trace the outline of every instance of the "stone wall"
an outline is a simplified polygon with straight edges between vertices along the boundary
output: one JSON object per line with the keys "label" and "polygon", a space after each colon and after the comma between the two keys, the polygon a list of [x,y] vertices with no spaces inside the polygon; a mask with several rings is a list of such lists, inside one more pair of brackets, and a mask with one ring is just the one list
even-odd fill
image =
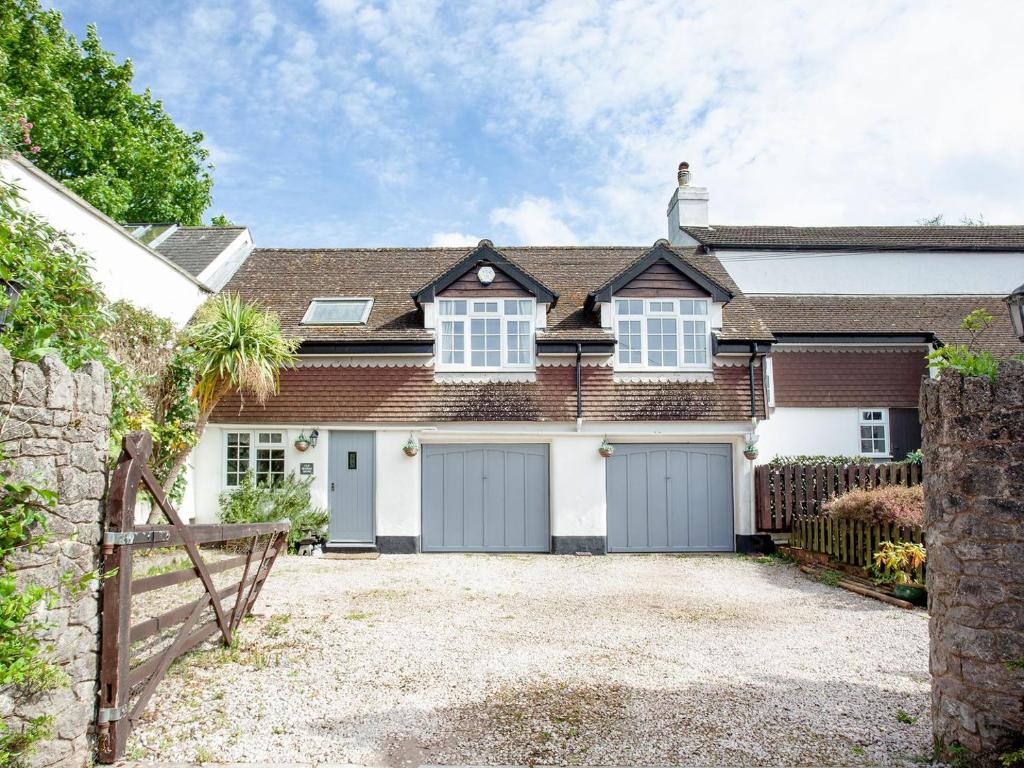
{"label": "stone wall", "polygon": [[997,755],[1018,747],[1024,730],[1024,587],[1024,362],[1001,362],[995,383],[986,378],[965,378],[953,372],[944,372],[940,381],[926,380],[922,388],[920,410],[924,428],[926,523],[928,550],[928,581],[930,617],[933,727],[936,739],[947,746],[957,744],[980,756],[983,763],[993,763]]}
{"label": "stone wall", "polygon": [[[55,586],[63,573],[79,575],[98,568],[111,394],[109,380],[103,367],[92,362],[72,373],[57,357],[45,357],[38,365],[25,362],[13,364],[8,352],[0,347],[0,448],[10,461],[14,476],[57,491],[60,497],[54,513],[49,516],[50,540],[40,552],[18,556],[13,563],[20,581]],[[29,719],[46,714],[54,716],[54,738],[39,744],[28,764],[36,766],[83,766],[91,760],[90,728],[95,714],[99,620],[98,584],[94,581],[86,592],[75,597],[63,592],[58,605],[40,615],[50,626],[45,635],[53,645],[51,656],[67,674],[68,686],[29,696],[10,690],[0,692],[0,714],[8,725],[18,730]]]}

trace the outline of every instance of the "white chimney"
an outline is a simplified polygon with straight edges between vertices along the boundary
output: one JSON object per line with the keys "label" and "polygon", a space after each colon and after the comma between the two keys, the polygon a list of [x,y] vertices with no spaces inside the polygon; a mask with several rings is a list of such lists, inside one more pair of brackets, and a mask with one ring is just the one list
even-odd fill
{"label": "white chimney", "polygon": [[669,241],[674,244],[693,244],[694,240],[681,231],[681,227],[707,227],[709,223],[708,218],[708,206],[709,196],[707,188],[690,186],[690,171],[688,162],[681,162],[677,173],[678,185],[669,202],[667,215],[668,219]]}

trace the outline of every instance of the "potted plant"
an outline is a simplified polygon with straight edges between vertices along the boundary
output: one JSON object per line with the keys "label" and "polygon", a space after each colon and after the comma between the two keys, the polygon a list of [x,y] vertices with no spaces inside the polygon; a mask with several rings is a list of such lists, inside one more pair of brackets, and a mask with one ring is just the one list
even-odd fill
{"label": "potted plant", "polygon": [[300,435],[295,441],[294,445],[297,450],[301,452],[305,452],[310,446],[309,442],[305,436],[304,433],[300,433]]}
{"label": "potted plant", "polygon": [[754,443],[747,442],[744,448],[743,453],[745,458],[752,461],[756,459],[759,455],[759,451],[757,447]]}
{"label": "potted plant", "polygon": [[418,454],[419,446],[411,434],[409,438],[403,446],[403,451],[407,457],[414,457]]}
{"label": "potted plant", "polygon": [[912,542],[897,542],[885,541],[880,543],[879,549],[874,554],[874,568],[880,583],[891,583],[893,587],[893,595],[918,605],[924,604],[927,592],[923,584],[914,580],[913,574],[925,564],[927,557],[926,550],[922,545]]}
{"label": "potted plant", "polygon": [[615,451],[615,447],[607,441],[607,438],[604,438],[598,449],[599,454],[606,459],[611,457]]}

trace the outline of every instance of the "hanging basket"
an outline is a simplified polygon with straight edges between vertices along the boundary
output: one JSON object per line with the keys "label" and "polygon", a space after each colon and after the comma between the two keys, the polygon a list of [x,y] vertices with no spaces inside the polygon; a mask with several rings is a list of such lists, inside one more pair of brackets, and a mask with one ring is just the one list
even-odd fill
{"label": "hanging basket", "polygon": [[297,450],[301,452],[305,452],[310,446],[309,441],[301,437],[295,441],[294,445]]}
{"label": "hanging basket", "polygon": [[405,455],[409,457],[415,457],[419,451],[419,445],[411,436],[410,439],[404,444],[402,449]]}
{"label": "hanging basket", "polygon": [[755,447],[753,448],[748,448],[743,451],[744,457],[749,460],[752,461],[756,460],[759,454],[759,450]]}
{"label": "hanging basket", "polygon": [[613,456],[615,451],[615,447],[611,444],[604,440],[601,444],[598,449],[598,453],[605,459],[609,458]]}

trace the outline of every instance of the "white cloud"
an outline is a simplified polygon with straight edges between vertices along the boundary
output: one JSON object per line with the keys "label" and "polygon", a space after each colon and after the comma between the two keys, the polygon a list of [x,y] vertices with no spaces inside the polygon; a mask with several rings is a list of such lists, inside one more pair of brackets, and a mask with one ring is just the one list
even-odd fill
{"label": "white cloud", "polygon": [[506,227],[511,233],[510,245],[568,245],[578,242],[578,238],[562,219],[560,213],[563,208],[550,199],[527,197],[514,206],[497,208],[491,212],[491,219],[494,224]]}
{"label": "white cloud", "polygon": [[473,235],[460,232],[437,232],[432,235],[430,243],[430,247],[449,247],[476,246],[482,238]]}

